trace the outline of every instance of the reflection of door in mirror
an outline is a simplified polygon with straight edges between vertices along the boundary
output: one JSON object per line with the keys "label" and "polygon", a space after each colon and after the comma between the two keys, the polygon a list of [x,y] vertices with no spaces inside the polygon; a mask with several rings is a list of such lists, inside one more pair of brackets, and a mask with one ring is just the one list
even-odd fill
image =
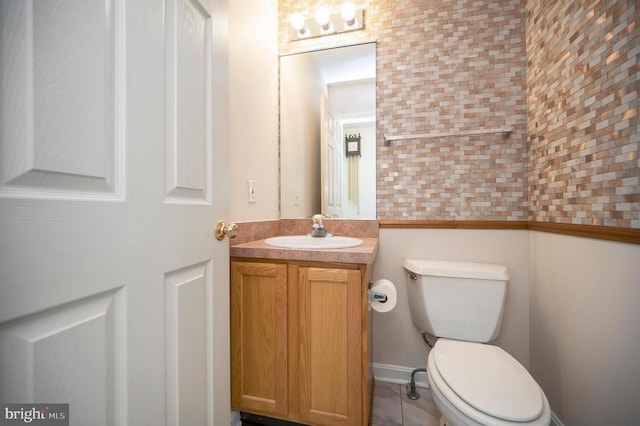
{"label": "reflection of door in mirror", "polygon": [[332,114],[327,96],[323,94],[321,98],[321,148],[320,146],[321,157],[320,167],[321,173],[321,212],[328,217],[343,217],[342,210],[342,196],[341,192],[342,186],[342,148],[338,130]]}
{"label": "reflection of door in mirror", "polygon": [[[280,128],[281,218],[309,217],[319,211],[331,217],[376,219],[375,174],[376,165],[375,110],[375,43],[358,45],[282,56],[280,60]],[[345,152],[344,134],[348,131],[362,134],[361,151],[360,155],[349,160]]]}

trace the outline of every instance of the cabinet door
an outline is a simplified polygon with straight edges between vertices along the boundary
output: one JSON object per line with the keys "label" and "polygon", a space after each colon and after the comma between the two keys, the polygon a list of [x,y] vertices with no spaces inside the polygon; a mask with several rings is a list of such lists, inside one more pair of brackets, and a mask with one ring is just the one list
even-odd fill
{"label": "cabinet door", "polygon": [[299,302],[299,366],[298,377],[300,393],[300,414],[304,421],[318,425],[361,425],[362,411],[362,384],[361,365],[362,361],[361,332],[361,273],[357,270],[310,268],[299,268],[298,278]]}
{"label": "cabinet door", "polygon": [[231,402],[233,407],[244,411],[282,416],[286,415],[288,406],[287,379],[287,266],[282,264],[231,262]]}

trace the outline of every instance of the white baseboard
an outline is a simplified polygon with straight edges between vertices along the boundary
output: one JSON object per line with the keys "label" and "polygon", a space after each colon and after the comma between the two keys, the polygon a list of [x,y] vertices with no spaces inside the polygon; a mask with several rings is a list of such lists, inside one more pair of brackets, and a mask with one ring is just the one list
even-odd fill
{"label": "white baseboard", "polygon": [[[399,384],[406,384],[410,382],[411,378],[411,374],[414,368],[387,364],[373,363],[373,371],[376,381],[378,381]],[[426,372],[418,372],[415,376],[416,387],[428,388],[427,377]]]}

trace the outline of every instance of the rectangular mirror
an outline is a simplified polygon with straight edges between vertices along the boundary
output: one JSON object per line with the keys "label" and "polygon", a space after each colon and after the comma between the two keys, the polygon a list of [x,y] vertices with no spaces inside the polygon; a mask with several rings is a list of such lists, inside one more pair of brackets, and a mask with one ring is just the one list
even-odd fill
{"label": "rectangular mirror", "polygon": [[[356,45],[280,56],[280,206],[282,218],[306,218],[320,212],[329,217],[352,219],[376,219],[376,46],[374,42]],[[359,138],[359,146],[357,151],[353,141],[348,145],[346,137]]]}

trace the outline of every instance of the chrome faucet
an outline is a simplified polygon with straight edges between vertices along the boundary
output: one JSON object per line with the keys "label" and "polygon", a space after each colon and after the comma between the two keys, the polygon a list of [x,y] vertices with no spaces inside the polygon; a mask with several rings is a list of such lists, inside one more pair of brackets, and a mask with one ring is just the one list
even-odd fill
{"label": "chrome faucet", "polygon": [[323,218],[323,214],[316,214],[312,216],[312,218],[313,222],[311,236],[314,237],[326,237],[327,235],[326,231],[322,222]]}

